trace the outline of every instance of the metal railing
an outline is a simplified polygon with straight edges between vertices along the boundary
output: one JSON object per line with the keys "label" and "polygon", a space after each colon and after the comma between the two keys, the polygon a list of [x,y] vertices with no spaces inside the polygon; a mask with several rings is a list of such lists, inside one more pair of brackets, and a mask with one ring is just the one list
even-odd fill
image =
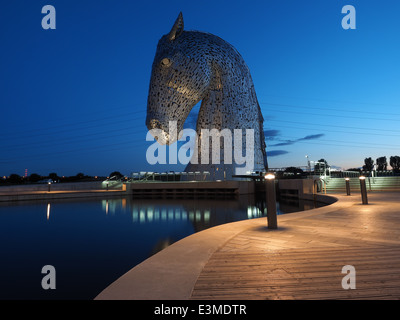
{"label": "metal railing", "polygon": [[331,171],[331,177],[334,178],[345,178],[358,177],[360,176],[360,172],[356,171]]}
{"label": "metal railing", "polygon": [[195,181],[210,181],[211,176],[210,172],[206,171],[200,172],[180,172],[171,171],[167,172],[135,172],[131,173],[131,177],[127,181],[133,183],[154,182],[172,182]]}

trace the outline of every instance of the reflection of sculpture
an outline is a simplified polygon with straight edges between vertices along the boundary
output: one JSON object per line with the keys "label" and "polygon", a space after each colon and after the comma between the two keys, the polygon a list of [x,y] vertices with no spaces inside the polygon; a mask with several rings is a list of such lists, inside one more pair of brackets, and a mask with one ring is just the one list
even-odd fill
{"label": "reflection of sculpture", "polygon": [[[199,164],[189,164],[185,171],[209,171],[214,179],[222,179],[224,172],[228,179],[235,173],[236,164],[225,164],[221,157],[221,164],[212,164],[212,153],[210,144],[210,164],[201,164],[200,134],[202,129],[242,129],[242,144],[243,156],[246,151],[245,129],[254,129],[254,165],[253,170],[264,171],[267,166],[263,128],[263,119],[249,70],[240,54],[229,44],[220,38],[211,34],[195,31],[183,31],[183,16],[181,12],[171,31],[160,39],[153,64],[149,91],[146,124],[149,129],[158,128],[164,131],[164,141],[158,137],[158,142],[169,144],[176,142],[169,131],[169,121],[177,120],[177,132],[181,131],[185,121],[193,107],[202,99],[196,130],[198,138],[198,154]],[[222,141],[220,155],[223,155]]]}

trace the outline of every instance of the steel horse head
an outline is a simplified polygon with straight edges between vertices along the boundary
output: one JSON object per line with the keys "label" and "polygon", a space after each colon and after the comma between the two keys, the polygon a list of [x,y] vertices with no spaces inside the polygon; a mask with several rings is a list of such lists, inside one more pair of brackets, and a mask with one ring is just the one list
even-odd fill
{"label": "steel horse head", "polygon": [[[266,158],[263,128],[263,119],[256,95],[250,72],[242,57],[233,46],[215,35],[197,31],[185,31],[182,13],[180,13],[171,30],[159,40],[152,68],[148,99],[146,124],[149,130],[154,129],[161,129],[164,135],[155,137],[160,144],[172,144],[179,136],[169,132],[169,121],[177,121],[177,133],[181,132],[185,121],[191,110],[198,102],[202,101],[197,122],[196,130],[201,140],[201,129],[231,129],[254,129],[254,165],[252,170],[264,171],[266,167]],[[223,162],[216,164],[189,164],[187,170],[196,171],[200,170],[225,172],[225,176],[231,177],[235,172],[235,164],[227,164]],[[201,148],[199,143],[199,153]]]}

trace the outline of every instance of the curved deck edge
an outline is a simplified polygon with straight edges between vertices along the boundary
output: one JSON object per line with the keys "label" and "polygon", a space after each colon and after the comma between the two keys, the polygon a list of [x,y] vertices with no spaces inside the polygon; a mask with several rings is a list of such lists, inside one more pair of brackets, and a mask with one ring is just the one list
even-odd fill
{"label": "curved deck edge", "polygon": [[[217,226],[191,235],[180,240],[134,267],[111,284],[96,296],[94,300],[186,300],[191,297],[192,291],[200,273],[212,255],[216,251],[236,235],[251,227],[267,224],[267,219],[264,217],[255,219],[234,222]],[[350,206],[355,203],[353,198],[337,195],[316,195],[316,200],[330,204],[323,207],[278,216],[278,229],[280,220],[285,221],[324,213]]]}

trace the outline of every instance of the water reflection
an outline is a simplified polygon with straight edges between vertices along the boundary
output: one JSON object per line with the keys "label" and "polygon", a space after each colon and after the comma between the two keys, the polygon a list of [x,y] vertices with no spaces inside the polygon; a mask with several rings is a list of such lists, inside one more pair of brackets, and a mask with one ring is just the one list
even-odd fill
{"label": "water reflection", "polygon": [[51,206],[49,202],[47,205],[47,220],[49,220],[50,214],[50,208]]}
{"label": "water reflection", "polygon": [[[0,203],[0,243],[4,244],[1,249],[2,262],[0,266],[0,299],[92,299],[103,289],[133,267],[155,253],[167,247],[173,243],[198,231],[228,222],[261,217],[266,215],[265,199],[254,197],[243,197],[238,199],[193,199],[189,200],[175,199],[150,199],[142,200],[126,198],[90,199],[77,199],[6,203]],[[41,268],[46,264],[54,265],[57,269],[57,290],[43,290],[37,281]],[[295,200],[278,202],[279,214],[312,208],[314,203]],[[24,281],[20,281],[20,276],[24,274]]]}
{"label": "water reflection", "polygon": [[[104,212],[114,214],[119,211],[129,212],[133,223],[144,224],[150,223],[187,221],[191,222],[197,231],[201,230],[205,228],[223,223],[261,216],[259,210],[253,206],[248,206],[235,200],[164,200],[158,199],[138,200],[123,198],[125,199],[112,199],[102,200],[102,207]],[[250,216],[248,212],[251,212]]]}
{"label": "water reflection", "polygon": [[[263,217],[267,216],[266,202],[262,197],[244,196],[237,199],[211,199],[207,200],[203,199],[134,199],[127,198],[117,199],[110,199],[102,200],[102,205],[103,211],[107,214],[114,214],[120,211],[130,213],[132,223],[137,224],[148,224],[162,222],[174,223],[175,222],[190,222],[193,226],[195,232],[211,227],[225,223],[248,219]],[[282,214],[287,213],[314,208],[318,205],[311,201],[295,199],[282,200],[277,203],[278,214]]]}
{"label": "water reflection", "polygon": [[150,255],[153,255],[160,251],[164,249],[173,243],[175,241],[170,237],[165,237],[167,238],[160,239],[153,247],[151,251]]}
{"label": "water reflection", "polygon": [[[267,212],[265,199],[251,196],[245,196],[238,199],[191,199],[187,200],[181,199],[142,199],[118,198],[103,199],[101,202],[102,211],[107,215],[113,216],[119,213],[130,213],[132,223],[143,224],[162,222],[170,222],[187,221],[192,223],[196,232],[211,227],[221,224],[230,222],[267,216]],[[312,201],[296,199],[294,199],[285,199],[277,202],[277,210],[278,215],[288,213],[312,209],[321,205]],[[46,219],[50,220],[51,204],[49,201],[46,208]]]}
{"label": "water reflection", "polygon": [[[113,211],[124,210],[129,213],[134,224],[150,226],[160,224],[167,228],[178,225],[191,225],[194,233],[219,225],[242,220],[258,218],[267,216],[266,199],[262,196],[243,196],[238,199],[188,199],[190,200],[178,199],[116,199],[108,200],[109,206]],[[277,202],[277,215],[311,209],[322,205],[312,201],[297,199],[282,199]],[[176,241],[168,235],[164,237],[160,237],[156,244],[152,247],[151,254],[158,252]]]}

